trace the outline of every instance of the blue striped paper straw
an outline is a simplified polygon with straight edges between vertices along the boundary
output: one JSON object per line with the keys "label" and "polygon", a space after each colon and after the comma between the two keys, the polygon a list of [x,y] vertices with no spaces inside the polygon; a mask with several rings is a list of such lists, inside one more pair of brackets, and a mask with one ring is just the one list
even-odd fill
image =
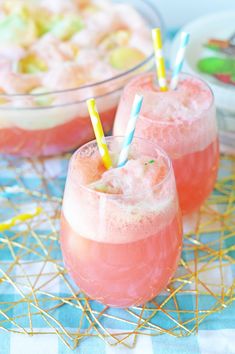
{"label": "blue striped paper straw", "polygon": [[118,167],[122,167],[127,163],[128,159],[128,155],[130,147],[131,144],[134,136],[136,125],[137,120],[142,106],[143,100],[143,96],[137,94],[135,97],[132,108],[130,119],[129,119],[123,144],[121,152],[119,158],[118,163]]}
{"label": "blue striped paper straw", "polygon": [[171,83],[170,84],[170,88],[173,90],[175,90],[178,84],[179,76],[180,73],[182,69],[185,55],[185,51],[187,46],[189,42],[190,34],[186,32],[182,32],[181,35],[180,45],[179,49],[177,53],[175,64],[172,75]]}

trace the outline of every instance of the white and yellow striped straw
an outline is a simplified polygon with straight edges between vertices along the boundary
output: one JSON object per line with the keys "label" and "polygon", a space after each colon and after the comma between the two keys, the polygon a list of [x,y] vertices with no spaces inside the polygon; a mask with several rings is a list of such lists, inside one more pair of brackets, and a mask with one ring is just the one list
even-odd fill
{"label": "white and yellow striped straw", "polygon": [[163,54],[162,40],[161,36],[161,32],[160,28],[157,28],[152,30],[152,35],[154,48],[157,74],[159,85],[161,91],[168,91],[166,74],[165,66],[165,62]]}
{"label": "white and yellow striped straw", "polygon": [[97,110],[96,103],[95,99],[91,99],[87,100],[87,105],[92,124],[93,128],[96,138],[98,147],[103,163],[106,168],[106,169],[110,169],[112,166],[112,161],[109,152],[107,144],[105,138],[99,114]]}

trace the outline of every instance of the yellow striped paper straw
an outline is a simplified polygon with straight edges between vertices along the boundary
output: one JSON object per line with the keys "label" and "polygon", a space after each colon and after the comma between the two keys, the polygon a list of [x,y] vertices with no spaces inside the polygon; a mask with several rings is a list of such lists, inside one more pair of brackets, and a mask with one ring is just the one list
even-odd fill
{"label": "yellow striped paper straw", "polygon": [[99,150],[103,163],[106,168],[106,169],[110,169],[112,166],[112,161],[109,153],[104,134],[99,114],[97,110],[96,103],[95,99],[91,99],[87,100],[87,105],[89,113],[93,127],[94,132],[96,137],[97,143]]}
{"label": "yellow striped paper straw", "polygon": [[162,42],[161,36],[161,32],[160,28],[157,28],[152,30],[152,35],[154,48],[156,65],[158,81],[159,81],[159,86],[161,91],[166,91],[168,90],[167,83],[166,75],[165,64],[163,53]]}

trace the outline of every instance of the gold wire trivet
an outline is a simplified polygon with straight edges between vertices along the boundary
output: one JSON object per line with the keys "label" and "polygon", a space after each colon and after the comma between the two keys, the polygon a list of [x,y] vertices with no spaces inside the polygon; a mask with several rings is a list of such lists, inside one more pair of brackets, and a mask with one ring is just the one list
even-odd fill
{"label": "gold wire trivet", "polygon": [[77,288],[64,269],[59,246],[59,222],[61,202],[69,155],[63,157],[39,160],[18,159],[7,156],[1,158],[0,165],[0,328],[13,332],[29,334],[57,334],[68,347],[74,348],[85,338],[97,336],[112,345],[122,344],[130,348],[135,345],[138,334],[155,336],[166,333],[173,336],[180,337],[196,333],[200,324],[209,316],[225,308],[234,300],[235,226],[235,157],[221,156],[220,175],[213,194],[190,223],[194,226],[188,224],[184,239],[184,245],[182,257],[177,273],[165,291],[143,307],[135,307],[124,310],[109,308],[90,300]]}

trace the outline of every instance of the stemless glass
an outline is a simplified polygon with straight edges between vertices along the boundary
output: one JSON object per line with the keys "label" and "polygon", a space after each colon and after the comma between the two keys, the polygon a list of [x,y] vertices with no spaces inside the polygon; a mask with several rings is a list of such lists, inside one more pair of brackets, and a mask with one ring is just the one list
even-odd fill
{"label": "stemless glass", "polygon": [[[139,157],[147,156],[153,159],[161,159],[166,169],[166,173],[163,178],[154,184],[150,193],[137,187],[134,193],[126,195],[122,194],[109,194],[91,189],[86,185],[87,181],[94,182],[96,174],[98,154],[96,141],[89,142],[75,152],[70,162],[63,202],[61,224],[61,246],[65,264],[70,275],[81,289],[91,298],[110,306],[119,307],[126,307],[142,304],[156,296],[166,286],[176,270],[182,247],[182,232],[181,217],[176,190],[174,174],[170,160],[164,151],[155,144],[150,143],[143,139],[135,138],[132,144],[130,154]],[[108,137],[107,142],[111,154],[119,154],[123,140],[123,137]],[[90,167],[94,165],[94,170]]]}
{"label": "stemless glass", "polygon": [[[206,102],[202,102],[196,114],[193,111],[194,99],[189,104],[187,96],[180,109],[187,109],[188,119],[183,118],[173,105],[170,97],[166,106],[157,106],[161,109],[156,108],[156,103],[164,104],[165,95],[174,95],[174,92],[159,92],[159,88],[156,82],[154,73],[144,73],[133,79],[130,82],[125,88],[120,102],[115,121],[113,131],[114,135],[119,135],[125,133],[127,122],[129,117],[134,96],[136,92],[144,94],[144,102],[142,111],[136,127],[136,136],[155,142],[161,146],[168,154],[172,160],[179,197],[180,206],[183,214],[189,214],[199,208],[212,191],[217,176],[219,157],[219,148],[215,106],[213,93],[207,84],[198,78],[184,74],[180,75],[179,86],[185,81],[199,87],[195,92],[201,89],[207,100]],[[175,109],[173,113],[175,119],[167,119],[168,109],[172,112]]]}

